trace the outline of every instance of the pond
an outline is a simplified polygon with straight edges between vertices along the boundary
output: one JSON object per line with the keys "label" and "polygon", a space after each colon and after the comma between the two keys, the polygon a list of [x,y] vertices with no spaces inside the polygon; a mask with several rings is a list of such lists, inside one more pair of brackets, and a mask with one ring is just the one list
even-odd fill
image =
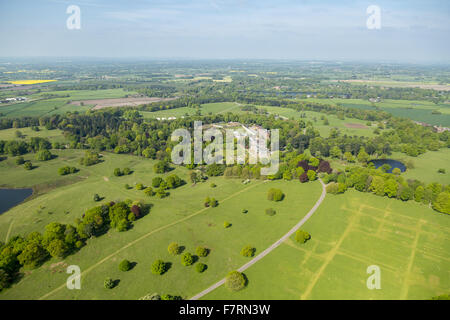
{"label": "pond", "polygon": [[0,214],[1,214],[7,211],[11,208],[17,205],[23,201],[27,198],[32,195],[33,190],[31,188],[28,188],[24,189],[0,189]]}
{"label": "pond", "polygon": [[376,159],[374,160],[368,161],[371,162],[375,165],[375,168],[378,168],[384,165],[385,164],[387,164],[392,168],[386,172],[391,173],[394,168],[399,168],[401,171],[402,172],[406,171],[406,166],[401,162],[396,160],[390,159]]}

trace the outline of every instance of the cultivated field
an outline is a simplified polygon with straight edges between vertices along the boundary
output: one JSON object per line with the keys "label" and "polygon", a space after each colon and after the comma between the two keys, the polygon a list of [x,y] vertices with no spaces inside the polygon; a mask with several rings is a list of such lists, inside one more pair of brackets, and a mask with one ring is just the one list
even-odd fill
{"label": "cultivated field", "polygon": [[130,97],[128,98],[102,99],[89,100],[75,101],[71,102],[71,104],[79,106],[83,104],[86,105],[94,105],[93,109],[95,110],[110,107],[138,106],[139,105],[163,101],[169,101],[177,98],[167,98],[145,97]]}

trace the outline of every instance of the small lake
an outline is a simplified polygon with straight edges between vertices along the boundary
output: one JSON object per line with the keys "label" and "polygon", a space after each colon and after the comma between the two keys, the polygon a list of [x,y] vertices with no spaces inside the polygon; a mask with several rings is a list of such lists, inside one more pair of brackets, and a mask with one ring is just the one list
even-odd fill
{"label": "small lake", "polygon": [[25,189],[0,189],[0,214],[1,214],[7,211],[11,208],[19,204],[27,198],[32,195],[33,190],[31,188],[27,188]]}
{"label": "small lake", "polygon": [[390,159],[374,159],[376,160],[371,160],[368,162],[372,162],[375,166],[375,168],[378,168],[384,165],[384,164],[388,164],[392,168],[386,172],[391,173],[394,168],[397,168],[401,170],[401,172],[407,171],[406,170],[406,166],[401,162],[396,160]]}

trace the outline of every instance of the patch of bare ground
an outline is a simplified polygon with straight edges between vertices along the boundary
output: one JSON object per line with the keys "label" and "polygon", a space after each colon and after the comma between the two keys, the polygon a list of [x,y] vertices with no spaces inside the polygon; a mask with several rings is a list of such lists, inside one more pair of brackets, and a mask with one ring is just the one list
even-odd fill
{"label": "patch of bare ground", "polygon": [[49,268],[50,272],[52,273],[56,273],[56,272],[60,273],[65,272],[68,266],[68,264],[63,261],[60,262],[51,264]]}
{"label": "patch of bare ground", "polygon": [[349,128],[364,129],[368,128],[367,126],[363,124],[353,123],[344,123],[345,127]]}
{"label": "patch of bare ground", "polygon": [[129,97],[127,98],[119,98],[101,99],[87,100],[75,101],[71,102],[71,104],[79,106],[83,103],[85,105],[94,105],[93,110],[95,110],[110,107],[116,107],[135,106],[163,101],[169,101],[177,98],[169,98],[147,97]]}

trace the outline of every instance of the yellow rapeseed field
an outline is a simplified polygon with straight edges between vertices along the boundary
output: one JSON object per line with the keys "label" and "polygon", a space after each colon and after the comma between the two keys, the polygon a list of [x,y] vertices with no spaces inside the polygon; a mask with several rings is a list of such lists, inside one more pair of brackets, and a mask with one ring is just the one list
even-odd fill
{"label": "yellow rapeseed field", "polygon": [[15,81],[9,81],[9,83],[14,84],[29,84],[27,85],[34,84],[43,83],[56,81],[58,80],[19,80]]}

